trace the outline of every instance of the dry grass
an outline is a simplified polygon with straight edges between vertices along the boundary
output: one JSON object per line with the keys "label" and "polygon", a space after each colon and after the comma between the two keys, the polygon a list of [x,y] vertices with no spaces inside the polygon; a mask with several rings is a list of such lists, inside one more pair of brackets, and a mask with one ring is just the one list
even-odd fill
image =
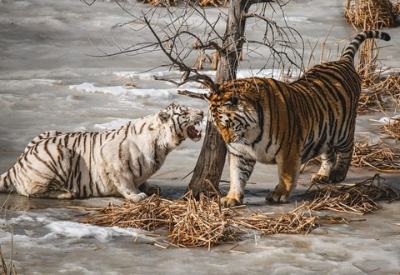
{"label": "dry grass", "polygon": [[[382,143],[370,145],[369,144],[356,142],[354,145],[354,150],[351,165],[355,167],[367,167],[375,169],[380,172],[385,172],[389,173],[400,172],[400,148],[392,148]],[[301,167],[301,172],[309,165],[320,165],[321,162],[319,157],[310,160]],[[400,131],[399,128],[393,130],[397,136]],[[399,127],[400,123],[398,124],[394,127]],[[388,125],[383,127],[392,127]]]}
{"label": "dry grass", "polygon": [[395,27],[395,19],[398,12],[397,6],[393,5],[390,0],[346,0],[345,5],[345,16],[350,23],[355,26],[365,29],[366,26],[372,27],[372,29],[377,29],[383,27]]}
{"label": "dry grass", "polygon": [[[359,103],[358,114],[364,114],[373,111],[383,111],[386,107],[383,100],[385,95],[392,95],[399,94],[400,78],[394,74],[384,79],[381,79],[382,71],[378,69],[377,63],[379,50],[375,40],[365,40],[361,47],[359,57],[359,63],[357,66],[357,70],[362,80],[362,87],[366,88],[361,95]],[[396,22],[395,20],[400,11],[400,1],[395,5],[389,0],[346,0],[344,14],[348,21],[356,28],[360,28],[363,30],[375,30],[384,27],[394,27]],[[398,98],[395,100],[398,102]]]}
{"label": "dry grass", "polygon": [[[400,76],[397,72],[388,74],[385,78],[381,78],[382,72],[376,71],[371,72],[367,73],[368,69],[358,69],[359,73],[362,78],[363,86],[367,89],[364,89],[360,96],[358,107],[358,114],[363,114],[373,112],[383,112],[386,108],[385,98],[390,97],[392,102],[396,105],[400,105]],[[389,104],[390,108],[393,105]]]}
{"label": "dry grass", "polygon": [[170,200],[155,195],[136,204],[127,202],[120,206],[110,206],[86,218],[80,222],[106,226],[130,227],[147,230],[168,229],[169,245],[184,247],[211,247],[226,241],[239,239],[241,235],[253,230],[265,235],[281,233],[286,234],[307,234],[315,225],[315,218],[310,215],[306,209],[300,207],[290,212],[279,215],[266,214],[261,212],[253,212],[246,207],[228,208],[222,208],[218,197],[210,198],[203,196],[197,201],[190,195],[186,195],[184,199],[176,200]]}
{"label": "dry grass", "polygon": [[[168,200],[155,195],[136,204],[127,202],[119,206],[111,205],[87,217],[79,222],[105,226],[129,227],[153,231],[161,229],[168,230],[168,246],[189,247],[210,247],[229,241],[237,241],[242,235],[254,232],[261,235],[282,234],[307,234],[320,225],[316,222],[325,218],[319,217],[313,211],[328,210],[339,212],[361,214],[373,212],[381,207],[375,200],[384,199],[399,199],[399,192],[393,188],[382,183],[382,179],[377,174],[375,177],[363,182],[349,185],[313,185],[307,193],[307,196],[314,196],[313,200],[304,202],[293,210],[282,214],[264,213],[260,210],[254,211],[245,206],[233,208],[222,208],[218,196],[212,198],[201,196],[199,200],[195,200],[191,195],[186,195],[183,199],[175,200]],[[336,217],[335,224],[346,219]]]}
{"label": "dry grass", "polygon": [[314,211],[329,210],[337,212],[356,214],[361,214],[370,213],[381,208],[377,201],[382,199],[397,200],[400,198],[400,194],[398,190],[388,185],[383,184],[383,180],[377,173],[373,178],[354,184],[347,184],[325,185],[313,184],[308,193],[314,196],[314,200],[310,201],[308,205],[309,209]]}
{"label": "dry grass", "polygon": [[381,143],[372,145],[357,143],[355,143],[352,161],[351,165],[357,167],[370,167],[375,169],[381,172],[400,172],[400,149],[396,148],[393,149],[385,146]]}
{"label": "dry grass", "polygon": [[8,265],[6,262],[4,258],[2,250],[0,245],[0,260],[1,266],[0,271],[0,275],[16,275],[17,273],[16,267],[15,266],[13,262],[13,231],[11,227],[11,244],[10,259]]}
{"label": "dry grass", "polygon": [[221,7],[226,7],[228,2],[227,0],[200,0],[198,4],[199,6],[204,7],[208,6]]}
{"label": "dry grass", "polygon": [[394,121],[390,123],[387,125],[385,125],[382,127],[383,133],[387,135],[387,137],[400,141],[400,120],[394,120]]}
{"label": "dry grass", "polygon": [[178,4],[177,0],[143,0],[142,3],[144,3],[157,7],[173,7],[178,5]]}

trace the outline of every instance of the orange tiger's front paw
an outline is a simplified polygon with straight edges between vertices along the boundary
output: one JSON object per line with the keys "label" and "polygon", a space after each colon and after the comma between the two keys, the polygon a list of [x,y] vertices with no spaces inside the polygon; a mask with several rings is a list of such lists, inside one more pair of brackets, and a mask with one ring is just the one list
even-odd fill
{"label": "orange tiger's front paw", "polygon": [[221,204],[225,207],[232,207],[237,206],[243,204],[243,194],[239,193],[235,193],[235,194],[228,193],[228,195],[224,197],[221,198]]}
{"label": "orange tiger's front paw", "polygon": [[289,194],[283,194],[279,192],[275,191],[274,191],[267,194],[266,199],[268,202],[279,203],[288,203],[289,201]]}

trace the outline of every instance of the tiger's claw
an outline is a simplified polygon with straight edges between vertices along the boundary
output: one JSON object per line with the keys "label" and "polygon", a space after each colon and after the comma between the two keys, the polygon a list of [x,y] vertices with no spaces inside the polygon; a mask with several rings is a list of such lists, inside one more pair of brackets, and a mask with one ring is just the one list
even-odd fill
{"label": "tiger's claw", "polygon": [[228,195],[222,198],[221,199],[221,205],[225,207],[232,207],[237,206],[243,204],[243,195],[242,195],[238,197],[232,197]]}

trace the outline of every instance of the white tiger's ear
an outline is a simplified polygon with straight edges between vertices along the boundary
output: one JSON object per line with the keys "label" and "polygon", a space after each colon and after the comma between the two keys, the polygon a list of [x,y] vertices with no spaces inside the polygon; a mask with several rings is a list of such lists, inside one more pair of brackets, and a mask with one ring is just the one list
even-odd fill
{"label": "white tiger's ear", "polygon": [[158,115],[160,119],[162,122],[166,122],[170,117],[170,114],[164,111],[160,111]]}

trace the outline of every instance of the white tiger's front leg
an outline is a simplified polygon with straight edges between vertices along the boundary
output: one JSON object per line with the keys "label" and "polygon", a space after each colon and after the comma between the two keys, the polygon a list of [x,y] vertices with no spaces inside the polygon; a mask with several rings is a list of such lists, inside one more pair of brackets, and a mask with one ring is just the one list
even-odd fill
{"label": "white tiger's front leg", "polygon": [[226,207],[230,207],[242,204],[243,203],[244,189],[249,178],[253,170],[255,164],[255,160],[249,160],[233,154],[229,154],[230,178],[230,188],[227,196],[221,199],[222,204]]}
{"label": "white tiger's front leg", "polygon": [[135,182],[133,173],[129,170],[127,161],[125,165],[121,163],[119,164],[113,163],[112,167],[109,167],[107,175],[110,183],[115,185],[120,194],[125,198],[130,200],[135,203],[140,201],[148,197],[145,193],[140,191],[137,184]]}
{"label": "white tiger's front leg", "polygon": [[134,185],[133,183],[133,186],[128,186],[125,184],[119,184],[120,186],[119,188],[117,184],[116,184],[118,189],[123,196],[131,201],[135,203],[145,199],[148,197],[144,192],[140,192]]}
{"label": "white tiger's front leg", "polygon": [[156,185],[150,184],[146,181],[139,186],[139,190],[143,192],[148,196],[150,196],[154,194],[160,195],[161,191],[161,189]]}

